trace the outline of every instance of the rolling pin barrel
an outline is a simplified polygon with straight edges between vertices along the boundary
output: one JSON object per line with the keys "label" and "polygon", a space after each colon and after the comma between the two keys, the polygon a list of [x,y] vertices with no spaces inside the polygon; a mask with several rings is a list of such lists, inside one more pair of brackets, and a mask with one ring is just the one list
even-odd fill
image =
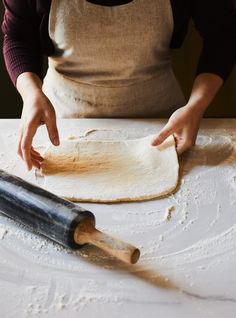
{"label": "rolling pin barrel", "polygon": [[112,255],[128,263],[136,263],[139,258],[140,253],[138,249],[131,245],[125,242],[99,231],[95,227],[95,217],[91,212],[84,209],[69,201],[62,199],[51,193],[41,188],[27,182],[18,177],[9,174],[4,171],[0,170],[0,211],[17,221],[29,227],[34,231],[43,235],[67,247],[73,248],[77,248],[87,243],[92,244]]}
{"label": "rolling pin barrel", "polygon": [[75,230],[80,223],[85,220],[88,220],[95,225],[95,218],[92,213],[66,200],[62,199],[51,193],[41,188],[27,182],[15,176],[9,174],[2,170],[0,170],[0,211],[17,221],[25,225],[29,226],[32,230],[45,236],[67,247],[73,248],[77,248],[81,246],[74,239],[74,234]]}

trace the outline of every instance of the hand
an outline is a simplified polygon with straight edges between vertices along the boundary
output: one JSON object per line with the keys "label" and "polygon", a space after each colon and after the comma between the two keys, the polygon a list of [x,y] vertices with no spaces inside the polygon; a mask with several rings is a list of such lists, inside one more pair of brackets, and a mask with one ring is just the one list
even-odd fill
{"label": "hand", "polygon": [[167,137],[173,134],[176,141],[177,154],[180,154],[194,146],[202,117],[204,112],[203,110],[197,107],[192,107],[188,105],[180,108],[173,113],[169,119],[169,120],[162,130],[156,135],[152,142],[152,145],[155,146],[162,144]]}
{"label": "hand", "polygon": [[43,159],[39,153],[32,147],[33,138],[39,126],[45,124],[47,128],[48,134],[51,141],[55,146],[59,145],[59,138],[58,131],[56,123],[56,117],[54,109],[52,105],[48,99],[40,89],[39,91],[35,92],[29,96],[26,97],[24,101],[19,134],[18,153],[25,162],[28,170],[31,170],[33,166],[39,168]]}

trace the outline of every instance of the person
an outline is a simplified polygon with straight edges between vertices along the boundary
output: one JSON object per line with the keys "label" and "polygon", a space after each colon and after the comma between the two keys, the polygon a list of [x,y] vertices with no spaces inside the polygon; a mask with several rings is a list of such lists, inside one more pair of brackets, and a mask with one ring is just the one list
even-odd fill
{"label": "person", "polygon": [[[23,100],[23,107],[21,119],[18,153],[26,163],[29,170],[34,166],[39,168],[43,158],[32,146],[33,138],[39,126],[45,124],[51,141],[56,146],[60,144],[56,118],[90,118],[169,117],[167,124],[156,135],[152,142],[153,146],[159,145],[172,133],[175,138],[179,155],[194,145],[201,120],[205,111],[233,69],[236,55],[236,17],[234,0],[77,0],[4,0],[5,13],[2,28],[4,35],[3,49],[6,66],[11,78]],[[191,18],[203,40],[203,45],[191,94],[187,102],[171,69],[170,49],[181,47]],[[46,75],[43,79],[43,56],[48,56],[48,67]]]}

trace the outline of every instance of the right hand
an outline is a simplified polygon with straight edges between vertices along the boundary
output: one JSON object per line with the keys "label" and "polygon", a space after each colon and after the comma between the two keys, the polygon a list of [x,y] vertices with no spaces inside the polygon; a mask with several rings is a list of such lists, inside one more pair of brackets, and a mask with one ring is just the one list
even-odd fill
{"label": "right hand", "polygon": [[33,166],[39,169],[43,160],[40,154],[34,149],[32,145],[33,139],[39,126],[46,124],[49,137],[53,145],[57,146],[60,144],[58,131],[56,123],[56,117],[54,108],[49,99],[45,96],[41,90],[40,90],[30,96],[27,96],[24,100],[20,126],[19,136],[18,151],[19,156],[25,161],[28,170],[31,170]]}

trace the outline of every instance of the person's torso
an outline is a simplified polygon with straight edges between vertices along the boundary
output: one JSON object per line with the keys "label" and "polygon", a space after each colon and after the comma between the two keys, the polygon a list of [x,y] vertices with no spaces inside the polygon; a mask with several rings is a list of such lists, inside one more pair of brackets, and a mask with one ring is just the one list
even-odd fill
{"label": "person's torso", "polygon": [[[97,106],[93,111],[87,112],[93,117],[105,112],[111,115],[133,113],[139,116],[145,112],[155,114],[154,106],[159,103],[159,108],[163,108],[167,105],[179,103],[183,98],[172,72],[169,50],[170,43],[173,31],[173,19],[171,5],[169,0],[141,0],[123,1],[119,5],[117,0],[115,6],[100,4],[104,1],[93,0],[89,1],[83,0],[71,0],[69,4],[67,0],[52,0],[49,24],[49,33],[55,47],[55,54],[49,58],[49,73],[58,79],[58,84],[63,82],[64,90],[68,90],[66,95],[79,102],[84,101]],[[98,110],[98,105],[103,105],[104,111]],[[168,97],[171,91],[172,97]],[[75,110],[76,106],[71,107]]]}
{"label": "person's torso", "polygon": [[173,22],[169,0],[134,0],[122,5],[108,6],[95,4],[88,1],[80,0],[70,0],[70,5],[65,1],[52,0],[50,19],[50,36],[54,44],[56,49],[53,61],[54,67],[62,74],[71,78],[76,81],[103,86],[124,86],[149,79],[157,75],[160,70],[170,63],[169,46],[173,30]]}

